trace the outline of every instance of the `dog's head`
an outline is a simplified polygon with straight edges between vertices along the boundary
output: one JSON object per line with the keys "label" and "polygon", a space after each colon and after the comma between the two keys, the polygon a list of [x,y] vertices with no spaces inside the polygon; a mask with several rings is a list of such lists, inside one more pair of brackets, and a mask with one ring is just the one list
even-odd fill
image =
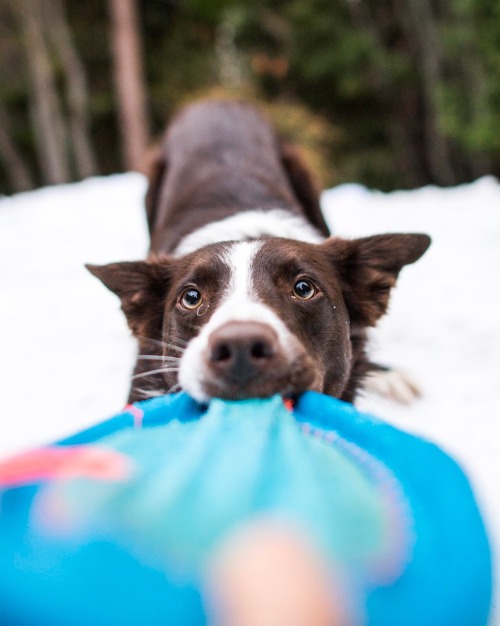
{"label": "dog's head", "polygon": [[388,234],[353,240],[330,238],[320,245],[275,238],[246,242],[228,242],[213,244],[180,258],[169,257],[153,258],[147,261],[116,263],[103,266],[87,266],[107,287],[119,296],[131,330],[139,340],[140,352],[130,399],[142,399],[140,389],[153,393],[165,393],[180,387],[202,403],[213,397],[232,399],[269,396],[277,393],[287,396],[311,389],[351,401],[363,372],[365,333],[386,312],[390,293],[403,266],[416,261],[429,247],[430,237],[419,234]]}

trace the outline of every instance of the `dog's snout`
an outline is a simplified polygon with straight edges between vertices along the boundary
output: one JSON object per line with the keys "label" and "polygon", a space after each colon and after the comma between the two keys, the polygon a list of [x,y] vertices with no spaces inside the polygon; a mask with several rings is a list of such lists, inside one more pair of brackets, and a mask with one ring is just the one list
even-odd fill
{"label": "dog's snout", "polygon": [[255,320],[227,319],[214,326],[212,319],[202,329],[201,333],[193,339],[182,356],[179,373],[179,381],[185,390],[196,399],[203,402],[215,398],[238,400],[249,398],[263,398],[278,394],[285,395],[295,395],[310,388],[320,389],[315,381],[318,377],[317,367],[300,342],[279,320],[274,319],[271,311],[263,307],[256,309],[262,319]]}
{"label": "dog's snout", "polygon": [[210,367],[226,378],[237,379],[243,383],[265,371],[271,364],[278,351],[278,339],[274,330],[265,324],[254,322],[228,322],[212,333],[209,340],[209,355]]}

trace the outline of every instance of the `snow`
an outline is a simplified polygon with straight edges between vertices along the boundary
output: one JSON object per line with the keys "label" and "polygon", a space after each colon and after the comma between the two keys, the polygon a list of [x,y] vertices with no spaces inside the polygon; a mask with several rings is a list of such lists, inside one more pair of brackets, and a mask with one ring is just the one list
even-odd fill
{"label": "snow", "polygon": [[[344,185],[325,192],[322,200],[327,220],[337,235],[358,236],[386,232],[427,232],[434,238],[431,248],[419,262],[404,269],[392,297],[390,313],[373,333],[373,353],[377,361],[399,367],[409,373],[422,389],[423,397],[408,407],[367,395],[357,405],[407,430],[434,441],[460,461],[474,487],[495,545],[500,543],[500,370],[500,184],[490,176],[467,185],[446,189],[427,187],[413,191],[384,194],[356,185]],[[142,205],[146,182],[139,174],[124,174],[0,198],[0,257],[2,304],[0,308],[0,387],[1,393],[0,456],[60,438],[119,411],[125,401],[135,348],[119,308],[118,300],[84,269],[83,264],[143,258],[148,244]]]}

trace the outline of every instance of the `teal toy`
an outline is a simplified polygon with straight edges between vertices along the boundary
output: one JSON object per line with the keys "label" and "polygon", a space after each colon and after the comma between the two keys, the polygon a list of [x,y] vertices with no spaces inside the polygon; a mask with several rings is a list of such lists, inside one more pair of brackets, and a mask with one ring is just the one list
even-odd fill
{"label": "teal toy", "polygon": [[216,400],[202,407],[183,394],[162,397],[128,407],[122,414],[54,445],[0,462],[0,624],[7,626],[133,626],[202,626],[208,621],[204,578],[212,556],[236,528],[256,518],[279,520],[307,536],[323,558],[341,572],[356,623],[374,626],[486,626],[491,602],[491,559],[487,536],[469,484],[457,464],[434,445],[404,433],[333,398],[308,391],[289,411],[279,397],[231,402]]}

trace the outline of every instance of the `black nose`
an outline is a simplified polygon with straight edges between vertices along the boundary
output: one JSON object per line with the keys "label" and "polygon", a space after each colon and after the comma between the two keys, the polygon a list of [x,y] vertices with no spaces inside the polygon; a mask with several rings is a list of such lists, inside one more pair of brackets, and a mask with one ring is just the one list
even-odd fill
{"label": "black nose", "polygon": [[265,324],[254,322],[228,322],[212,333],[209,340],[209,366],[213,373],[232,383],[244,384],[265,374],[272,366],[273,360],[278,351],[278,339],[274,330]]}

